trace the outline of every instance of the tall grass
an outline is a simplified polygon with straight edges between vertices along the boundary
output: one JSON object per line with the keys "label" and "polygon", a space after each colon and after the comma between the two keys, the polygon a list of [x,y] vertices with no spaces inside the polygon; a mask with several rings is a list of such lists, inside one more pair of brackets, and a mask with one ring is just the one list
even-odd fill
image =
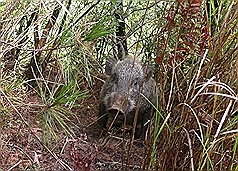
{"label": "tall grass", "polygon": [[[159,79],[161,90],[161,102],[163,110],[171,113],[171,117],[169,121],[169,132],[165,126],[163,132],[161,139],[158,139],[157,144],[160,148],[158,150],[157,167],[163,170],[171,169],[188,170],[233,170],[237,169],[238,164],[236,159],[237,155],[237,88],[237,42],[237,15],[238,17],[237,4],[235,1],[207,1],[207,4],[185,4],[170,8],[170,12],[167,17],[167,27],[169,26],[163,34],[168,36],[166,41],[158,42],[160,49],[156,60],[160,67],[160,72],[164,73]],[[163,46],[167,42],[167,46]],[[169,57],[166,58],[167,53]]]}

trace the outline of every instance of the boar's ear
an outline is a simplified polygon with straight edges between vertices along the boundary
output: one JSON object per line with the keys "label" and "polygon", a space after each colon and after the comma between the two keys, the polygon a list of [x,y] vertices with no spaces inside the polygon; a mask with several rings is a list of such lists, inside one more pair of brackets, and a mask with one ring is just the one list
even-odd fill
{"label": "boar's ear", "polygon": [[105,71],[107,75],[111,75],[111,73],[113,66],[117,63],[117,59],[113,58],[108,58],[106,61]]}
{"label": "boar's ear", "polygon": [[145,76],[146,81],[148,81],[152,76],[154,69],[152,66],[144,66],[144,70]]}

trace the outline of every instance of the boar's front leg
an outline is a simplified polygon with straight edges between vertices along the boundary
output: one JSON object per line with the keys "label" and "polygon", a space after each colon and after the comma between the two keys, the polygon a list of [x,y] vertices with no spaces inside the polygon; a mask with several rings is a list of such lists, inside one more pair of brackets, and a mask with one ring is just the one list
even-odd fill
{"label": "boar's front leg", "polygon": [[98,123],[101,127],[106,128],[106,126],[108,119],[108,115],[106,110],[106,106],[101,102],[100,101],[99,108]]}
{"label": "boar's front leg", "polygon": [[153,111],[153,109],[147,109],[143,114],[142,118],[141,127],[141,138],[143,138],[145,140],[148,127],[149,123],[150,125],[151,119],[151,115]]}

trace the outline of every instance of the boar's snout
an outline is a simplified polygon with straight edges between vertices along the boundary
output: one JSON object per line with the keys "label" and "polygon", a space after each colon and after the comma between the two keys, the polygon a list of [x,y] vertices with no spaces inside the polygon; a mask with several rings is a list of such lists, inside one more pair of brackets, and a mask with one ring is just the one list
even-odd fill
{"label": "boar's snout", "polygon": [[107,109],[108,112],[111,113],[118,113],[119,115],[123,115],[127,112],[126,111],[128,100],[125,98],[127,97],[124,97],[118,93],[117,92],[113,92],[111,95]]}
{"label": "boar's snout", "polygon": [[122,111],[119,107],[115,106],[113,106],[107,110],[108,112],[109,113],[117,115],[116,114],[118,113],[118,115],[124,115],[125,114],[123,110]]}

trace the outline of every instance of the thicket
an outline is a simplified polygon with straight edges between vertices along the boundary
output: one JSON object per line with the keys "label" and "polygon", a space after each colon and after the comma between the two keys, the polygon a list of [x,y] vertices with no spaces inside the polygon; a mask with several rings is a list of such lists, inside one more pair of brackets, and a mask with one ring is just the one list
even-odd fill
{"label": "thicket", "polygon": [[[62,130],[66,136],[75,137],[74,132],[69,125],[71,109],[77,106],[78,102],[90,96],[89,90],[93,87],[96,80],[100,79],[99,74],[104,72],[105,59],[111,57],[122,59],[128,54],[140,59],[145,64],[153,65],[155,69],[154,75],[157,85],[157,103],[154,107],[156,112],[152,127],[154,132],[146,145],[149,152],[141,166],[144,168],[165,170],[169,169],[190,170],[238,170],[237,150],[238,140],[238,34],[238,3],[234,0],[205,0],[147,1],[77,1],[73,0],[63,1],[4,1],[0,2],[0,101],[0,133],[2,134],[4,128],[11,127],[7,118],[18,117],[21,124],[31,131],[31,125],[19,108],[23,106],[31,108],[31,105],[24,104],[23,100],[29,92],[34,91],[41,100],[41,105],[37,106],[40,112],[36,115],[36,119],[42,127],[42,138],[35,136],[36,140],[49,151],[49,147],[57,137],[57,131]],[[0,158],[4,158],[4,145],[7,138],[0,135]],[[2,169],[6,169],[6,161],[1,160],[0,165]]]}

